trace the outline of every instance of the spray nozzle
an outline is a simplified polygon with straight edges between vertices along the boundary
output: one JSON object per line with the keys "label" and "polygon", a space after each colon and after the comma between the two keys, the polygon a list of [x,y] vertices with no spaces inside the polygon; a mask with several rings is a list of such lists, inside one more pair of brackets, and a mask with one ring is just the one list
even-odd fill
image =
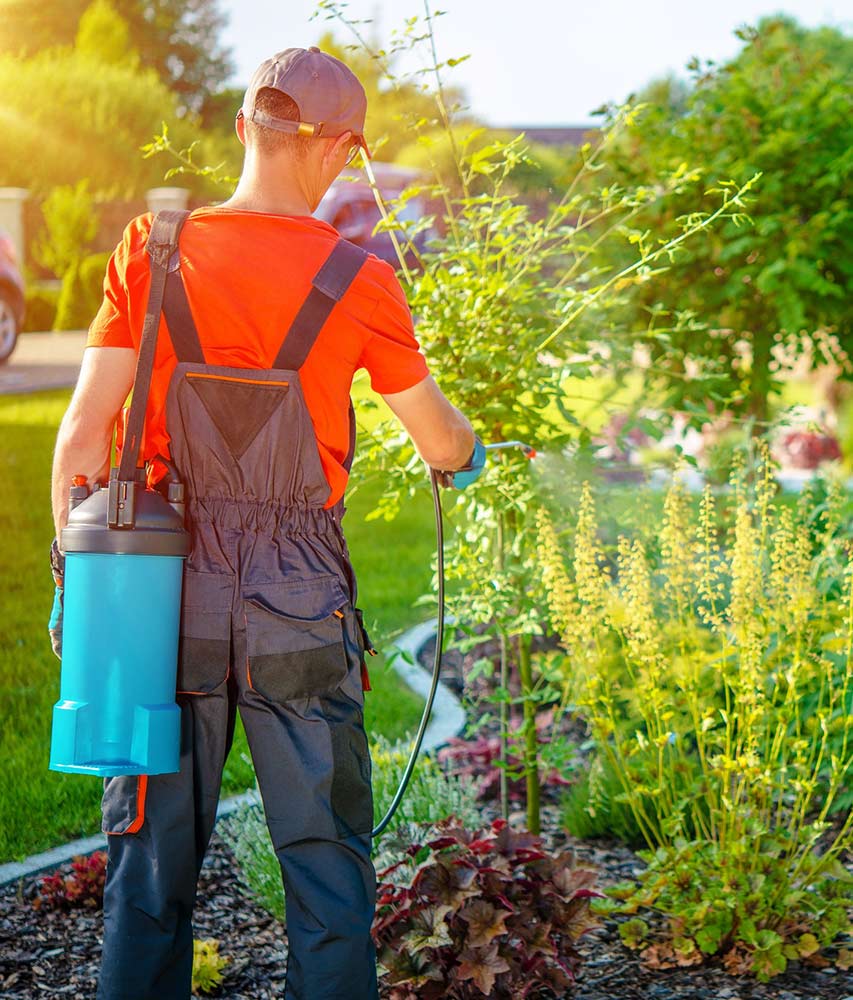
{"label": "spray nozzle", "polygon": [[522,450],[526,458],[531,459],[537,457],[537,453],[534,448],[518,440],[500,442],[484,445],[485,450],[497,450],[513,448],[518,448]]}

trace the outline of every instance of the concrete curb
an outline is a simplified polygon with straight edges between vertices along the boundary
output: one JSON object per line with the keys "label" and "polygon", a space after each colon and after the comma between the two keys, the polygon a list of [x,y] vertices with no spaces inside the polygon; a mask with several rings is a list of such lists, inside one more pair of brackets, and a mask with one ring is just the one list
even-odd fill
{"label": "concrete curb", "polygon": [[[437,621],[433,619],[410,629],[399,638],[395,645],[402,655],[392,660],[395,670],[411,689],[425,699],[431,686],[432,671],[420,666],[417,661],[418,655],[426,643],[435,636]],[[435,697],[430,721],[424,734],[421,750],[425,752],[433,750],[447,742],[462,731],[466,721],[465,713],[459,700],[443,683],[439,682]]]}
{"label": "concrete curb", "polygon": [[[106,835],[99,834],[92,837],[76,840],[18,862],[12,862],[0,865],[0,887],[58,867],[80,855],[87,855],[106,847]],[[399,675],[415,693],[426,699],[431,683],[431,673],[417,663],[418,652],[435,635],[436,621],[432,620],[409,629],[395,642],[394,647],[401,654],[392,658],[391,663]],[[431,720],[427,727],[421,747],[422,752],[432,751],[460,732],[465,722],[465,715],[460,702],[440,681],[434,701]],[[250,791],[221,801],[217,810],[217,821],[232,814],[244,805],[257,801],[256,792]]]}

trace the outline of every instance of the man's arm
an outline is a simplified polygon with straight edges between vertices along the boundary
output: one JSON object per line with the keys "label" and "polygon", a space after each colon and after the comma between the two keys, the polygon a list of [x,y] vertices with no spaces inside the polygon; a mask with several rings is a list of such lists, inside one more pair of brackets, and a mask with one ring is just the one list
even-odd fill
{"label": "man's arm", "polygon": [[136,363],[136,351],[130,348],[90,347],[85,350],[80,374],[72,399],[60,425],[55,449],[52,476],[52,508],[57,539],[67,519],[68,492],[73,475],[84,475],[90,483],[105,480],[109,470],[111,440],[115,422],[132,386]]}
{"label": "man's arm", "polygon": [[414,386],[399,393],[383,394],[384,399],[409,434],[420,456],[431,468],[443,470],[456,470],[465,466],[472,454],[475,438],[471,425],[465,416],[447,400],[430,375]]}

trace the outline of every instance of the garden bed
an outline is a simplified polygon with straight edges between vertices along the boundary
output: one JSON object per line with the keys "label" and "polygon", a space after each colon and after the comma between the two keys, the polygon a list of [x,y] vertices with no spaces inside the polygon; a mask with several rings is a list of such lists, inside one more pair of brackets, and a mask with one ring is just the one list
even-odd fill
{"label": "garden bed", "polygon": [[[582,937],[578,946],[585,959],[573,994],[574,1000],[816,1000],[849,1000],[853,995],[853,974],[830,969],[816,970],[792,962],[786,973],[763,985],[750,978],[728,976],[718,963],[673,970],[645,969],[638,956],[621,945],[614,921],[607,919],[601,928]],[[37,891],[39,878],[31,878],[0,891],[0,995],[5,1000],[94,996],[101,946],[101,912],[80,909],[66,913],[33,909],[30,902]],[[195,937],[219,939],[221,953],[229,958],[222,986],[209,995],[234,1000],[270,1000],[283,995],[287,947],[285,930],[248,897],[238,882],[233,857],[220,838],[214,835],[201,875],[195,922]],[[556,807],[548,804],[543,810],[543,838],[550,847],[572,844],[580,858],[598,868],[602,887],[630,877],[641,863],[631,851],[618,843],[575,843],[558,829]],[[523,825],[523,815],[514,815],[513,824]]]}
{"label": "garden bed", "polygon": [[[853,1000],[853,972],[790,961],[785,973],[763,984],[752,977],[730,975],[718,958],[701,965],[676,968],[649,968],[636,952],[624,947],[618,932],[619,918],[608,917],[580,939],[578,947],[583,959],[574,991],[566,995],[577,1000],[841,1000]],[[65,913],[31,907],[41,881],[35,876],[0,890],[0,996],[5,1000],[31,1000],[36,997],[94,996],[101,944],[101,914],[91,910],[75,910]],[[194,937],[218,939],[221,954],[229,959],[221,986],[208,995],[233,1000],[265,1000],[283,995],[288,945],[284,928],[252,899],[239,881],[235,857],[220,836],[215,834],[201,873]],[[543,786],[542,835],[545,848],[558,851],[571,846],[580,861],[597,869],[599,888],[606,892],[608,886],[634,878],[643,869],[643,861],[632,850],[616,840],[581,841],[565,833],[560,824],[560,786]],[[450,688],[474,698],[485,695],[493,682],[481,674],[475,681],[468,677],[475,656],[447,655],[443,678]],[[584,739],[583,727],[568,715],[561,720],[561,730],[579,745]],[[482,804],[483,826],[498,816],[497,802]],[[514,829],[525,827],[525,813],[515,805],[509,819]],[[495,657],[496,646],[487,643],[478,648],[477,656]],[[496,719],[482,727],[481,736],[496,736]],[[429,645],[421,651],[422,663],[432,662]],[[846,857],[844,862],[853,870],[853,859]]]}

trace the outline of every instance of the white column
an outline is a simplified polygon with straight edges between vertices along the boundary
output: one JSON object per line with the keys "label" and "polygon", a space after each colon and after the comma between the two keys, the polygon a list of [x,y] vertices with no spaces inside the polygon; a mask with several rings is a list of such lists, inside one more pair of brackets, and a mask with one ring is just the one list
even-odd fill
{"label": "white column", "polygon": [[161,210],[186,210],[190,190],[179,187],[158,187],[147,190],[146,195],[148,210],[155,213]]}
{"label": "white column", "polygon": [[23,208],[29,193],[27,189],[10,187],[1,187],[0,192],[0,229],[5,230],[11,238],[17,253],[19,265],[23,268],[25,250]]}

